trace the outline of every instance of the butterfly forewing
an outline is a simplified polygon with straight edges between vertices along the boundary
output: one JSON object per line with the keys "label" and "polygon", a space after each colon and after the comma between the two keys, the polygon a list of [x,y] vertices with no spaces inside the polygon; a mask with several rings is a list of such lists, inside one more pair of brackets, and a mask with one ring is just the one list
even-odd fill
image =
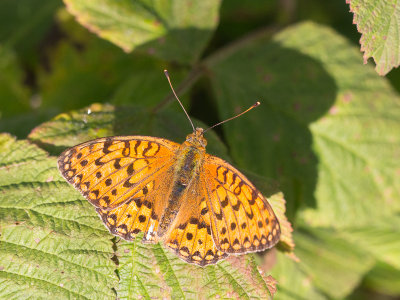
{"label": "butterfly forewing", "polygon": [[207,154],[204,165],[203,179],[207,192],[208,199],[207,204],[209,209],[212,213],[211,223],[213,238],[217,248],[226,253],[242,253],[260,251],[273,247],[279,241],[280,233],[280,228],[279,223],[272,209],[267,201],[263,196],[249,181],[242,173],[226,162],[219,158]]}
{"label": "butterfly forewing", "polygon": [[66,150],[60,156],[58,162],[59,169],[68,182],[72,184],[95,206],[103,221],[111,232],[128,240],[132,240],[136,234],[142,231],[146,233],[143,238],[150,242],[156,240],[153,232],[157,231],[158,219],[162,212],[166,201],[166,194],[159,192],[167,189],[168,183],[164,178],[171,178],[176,151],[180,145],[167,140],[155,138],[138,136],[127,136],[125,137],[114,137],[98,139],[84,143]]}

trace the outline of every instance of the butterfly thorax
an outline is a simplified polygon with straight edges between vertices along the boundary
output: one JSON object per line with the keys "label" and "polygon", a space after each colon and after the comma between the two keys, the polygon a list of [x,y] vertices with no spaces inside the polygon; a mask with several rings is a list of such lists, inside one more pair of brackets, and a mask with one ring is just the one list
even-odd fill
{"label": "butterfly thorax", "polygon": [[177,154],[177,159],[174,168],[173,178],[169,194],[167,205],[161,217],[157,235],[160,237],[164,236],[173,223],[183,203],[186,194],[195,177],[196,178],[201,170],[205,153],[206,141],[202,135],[202,129],[198,128],[194,133],[188,136],[186,140],[181,146]]}

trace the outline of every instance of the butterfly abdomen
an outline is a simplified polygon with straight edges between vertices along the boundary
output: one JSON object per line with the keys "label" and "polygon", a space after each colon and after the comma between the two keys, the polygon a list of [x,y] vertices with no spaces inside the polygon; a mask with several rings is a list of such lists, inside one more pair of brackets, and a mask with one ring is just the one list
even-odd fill
{"label": "butterfly abdomen", "polygon": [[193,179],[199,172],[204,156],[204,151],[200,150],[197,148],[183,144],[179,155],[176,162],[174,173],[167,204],[160,221],[159,227],[157,233],[160,238],[168,231],[176,217],[182,204],[185,194]]}

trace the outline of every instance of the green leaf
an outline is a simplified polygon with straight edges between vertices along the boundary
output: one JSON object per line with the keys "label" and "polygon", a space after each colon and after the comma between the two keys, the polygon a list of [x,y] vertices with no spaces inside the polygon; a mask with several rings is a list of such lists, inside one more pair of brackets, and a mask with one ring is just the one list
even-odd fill
{"label": "green leaf", "polygon": [[206,299],[213,298],[236,299],[271,299],[268,285],[270,281],[259,272],[252,255],[234,257],[225,260],[215,265],[210,265],[204,268],[189,264],[181,260],[174,254],[159,244],[153,245],[145,245],[140,242],[141,238],[137,238],[132,243],[122,242],[118,244],[120,284],[118,291],[118,297],[122,299],[136,299],[141,296],[147,299],[161,298],[184,299]]}
{"label": "green leaf", "polygon": [[293,229],[285,214],[286,212],[286,202],[282,192],[273,195],[267,198],[272,207],[279,221],[281,230],[281,235],[278,247],[291,257],[292,259],[297,260],[297,258],[294,253],[295,245],[292,234]]}
{"label": "green leaf", "polygon": [[44,151],[25,141],[17,141],[9,135],[4,134],[0,136],[0,256],[0,298],[46,298],[53,297],[83,299],[90,298],[115,299],[115,293],[112,289],[116,286],[115,264],[111,260],[113,253],[112,244],[107,233],[90,204],[83,200],[79,194],[68,186],[60,176],[56,166],[56,159],[48,157]]}
{"label": "green leaf", "polygon": [[51,52],[47,68],[39,70],[39,83],[43,100],[41,106],[47,108],[57,108],[62,111],[81,108],[94,102],[104,102],[109,101],[115,104],[138,104],[146,106],[152,106],[160,103],[171,91],[163,72],[163,68],[169,68],[173,77],[173,81],[177,84],[183,77],[187,71],[168,65],[165,62],[145,54],[126,54],[118,48],[91,34],[74,22],[71,16],[64,10],[60,10],[58,17],[59,25],[68,39],[62,39]]}
{"label": "green leaf", "polygon": [[378,262],[375,266],[367,275],[363,283],[364,286],[371,290],[377,291],[381,293],[386,295],[399,296],[400,294],[400,270],[382,262]]}
{"label": "green leaf", "polygon": [[23,73],[21,68],[18,63],[15,53],[8,47],[0,44],[0,120],[14,115],[21,112],[25,112],[30,109],[29,102],[29,91],[23,84]]}
{"label": "green leaf", "polygon": [[26,138],[27,136],[34,127],[49,119],[53,117],[56,113],[54,109],[41,109],[37,110],[33,108],[31,111],[18,113],[18,114],[3,118],[0,121],[0,132],[7,132],[19,138]]}
{"label": "green leaf", "polygon": [[69,12],[74,15],[79,22],[93,32],[119,46],[127,52],[137,49],[148,52],[158,57],[183,63],[189,63],[194,61],[198,58],[218,23],[218,13],[220,2],[211,0],[191,2],[183,1],[134,1],[124,0],[120,1],[104,0],[94,2],[89,0],[82,1],[72,0],[64,0]]}
{"label": "green leaf", "polygon": [[27,133],[35,126],[41,122],[38,121],[43,121],[43,116],[48,112],[38,112],[32,109],[31,106],[38,98],[33,96],[30,100],[31,92],[24,83],[25,75],[14,51],[7,46],[0,44],[0,132],[10,132],[22,137],[26,137]]}
{"label": "green leaf", "polygon": [[[171,90],[167,80],[166,79],[160,66],[165,66],[165,63],[149,57],[143,57],[136,55],[134,60],[135,64],[132,66],[135,71],[127,75],[115,89],[111,98],[110,102],[116,105],[133,104],[147,106],[155,106],[161,103],[165,99],[167,95],[171,95]],[[174,86],[178,88],[178,83],[182,81],[187,74],[186,70],[174,68],[173,66],[168,66],[169,71],[174,78],[170,79],[174,82]],[[189,101],[185,101],[186,95],[183,95],[180,100],[185,104]],[[173,109],[181,112],[181,108],[175,104]]]}
{"label": "green leaf", "polygon": [[295,235],[296,249],[296,253],[300,260],[299,266],[305,273],[309,275],[313,283],[322,291],[333,298],[343,298],[352,292],[352,291],[361,281],[363,277],[372,267],[374,263],[374,258],[360,247],[355,246],[350,243],[339,234],[333,230],[325,229],[313,229],[301,230],[299,227]]}
{"label": "green leaf", "polygon": [[[257,100],[262,104],[241,118],[223,125],[224,131],[231,150],[231,154],[239,166],[250,170],[267,178],[273,178],[279,182],[288,202],[288,215],[293,217],[299,206],[306,202],[312,202],[317,175],[316,170],[317,159],[311,149],[313,139],[307,125],[326,112],[333,101],[335,88],[334,82],[318,62],[297,51],[288,49],[273,41],[266,35],[237,44],[206,61],[212,71],[212,82],[219,108],[221,120],[226,119],[249,106]],[[292,67],[295,61],[296,68]]]}
{"label": "green leaf", "polygon": [[212,71],[212,80],[222,119],[226,119],[256,100],[262,101],[260,107],[249,113],[251,117],[244,117],[224,125],[232,156],[239,166],[279,181],[288,203],[289,216],[293,216],[299,207],[308,208],[304,216],[309,224],[336,227],[371,225],[371,215],[377,219],[389,216],[400,209],[400,182],[397,178],[400,167],[398,156],[400,145],[400,100],[385,79],[379,77],[371,68],[360,66],[358,62],[359,56],[357,49],[339,35],[327,28],[311,23],[304,23],[288,28],[270,40],[268,31],[246,40],[210,58],[207,62]]}
{"label": "green leaf", "polygon": [[89,39],[85,45],[84,49],[80,50],[69,41],[61,41],[51,53],[49,60],[50,68],[45,70],[40,70],[38,80],[41,91],[42,101],[41,108],[47,108],[57,107],[59,111],[80,108],[93,102],[103,102],[109,99],[117,85],[132,71],[129,57],[116,48],[101,41],[97,40]]}
{"label": "green leaf", "polygon": [[32,56],[36,56],[37,54],[36,48],[47,32],[48,32],[53,21],[53,15],[55,11],[60,5],[60,1],[24,0],[15,1],[13,0],[4,0],[0,2],[0,41],[8,46],[16,49],[19,53],[23,54],[25,59],[31,59]]}
{"label": "green leaf", "polygon": [[392,68],[400,66],[400,33],[399,28],[400,8],[394,1],[370,0],[345,0],[350,6],[350,10],[354,15],[353,23],[357,25],[357,29],[362,35],[360,41],[361,49],[364,53],[364,61],[366,64],[368,57],[373,57],[376,64],[376,71],[381,75],[387,74]]}
{"label": "green leaf", "polygon": [[[372,70],[358,65],[357,61],[358,51],[348,42],[330,30],[306,23],[279,36],[278,40],[288,47],[297,49],[319,61],[334,80],[336,87],[335,101],[324,116],[311,124],[310,129],[313,136],[313,149],[318,157],[318,180],[315,192],[317,201],[315,210],[310,210],[307,219],[310,223],[337,227],[348,226],[371,226],[371,215],[375,216],[376,221],[390,217],[396,212],[400,211],[400,189],[400,181],[396,180],[400,167],[400,161],[397,154],[400,148],[400,138],[397,133],[400,129],[400,98],[393,90],[387,80],[377,76]],[[301,40],[297,36],[309,32],[309,38]],[[322,52],[332,53],[329,57]]]}
{"label": "green leaf", "polygon": [[[94,102],[101,102],[108,101],[113,94],[117,85],[124,81],[127,77],[131,75],[137,64],[133,63],[132,57],[124,53],[119,49],[88,33],[81,27],[74,24],[70,15],[65,15],[61,12],[58,17],[60,25],[66,35],[70,35],[70,39],[62,39],[50,53],[47,69],[39,69],[38,80],[43,100],[41,106],[43,108],[56,107],[62,111],[79,108]],[[149,66],[152,64],[141,63]]]}
{"label": "green leaf", "polygon": [[277,279],[278,283],[278,290],[276,295],[276,299],[281,300],[304,299],[308,299],[319,300],[328,299],[325,295],[318,290],[313,284],[311,278],[305,273],[301,269],[298,263],[289,258],[281,253],[277,253],[276,258],[276,265],[274,265],[271,271],[272,276]]}
{"label": "green leaf", "polygon": [[368,226],[360,228],[347,228],[341,231],[341,236],[354,244],[355,247],[362,249],[367,252],[378,260],[400,270],[400,257],[399,253],[400,245],[400,217],[386,218],[386,225],[376,223],[372,226]]}

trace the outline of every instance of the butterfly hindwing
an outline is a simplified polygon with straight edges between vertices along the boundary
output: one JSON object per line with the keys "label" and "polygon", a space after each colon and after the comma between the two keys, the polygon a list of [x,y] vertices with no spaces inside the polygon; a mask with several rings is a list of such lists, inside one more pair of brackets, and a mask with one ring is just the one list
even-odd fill
{"label": "butterfly hindwing", "polygon": [[166,239],[166,245],[177,253],[179,257],[187,262],[203,266],[210,264],[214,264],[218,261],[227,257],[229,255],[217,249],[211,234],[211,224],[210,215],[207,209],[204,186],[201,186],[201,182],[197,179],[192,185],[186,195],[186,200],[178,216],[174,226],[170,231]]}
{"label": "butterfly hindwing", "polygon": [[272,209],[267,201],[264,197],[250,182],[243,174],[222,159],[207,154],[205,161],[203,176],[204,185],[206,186],[208,199],[207,204],[209,209],[212,213],[211,224],[214,241],[218,249],[227,253],[242,253],[260,251],[273,247],[279,241],[280,235],[280,228],[279,223]]}
{"label": "butterfly hindwing", "polygon": [[120,236],[126,240],[133,240],[139,232],[144,232],[142,241],[146,243],[153,243],[158,241],[158,237],[156,235],[159,223],[159,219],[163,212],[166,204],[167,198],[165,194],[158,191],[167,189],[168,182],[163,179],[171,177],[171,167],[166,169],[166,171],[161,172],[152,177],[154,188],[141,197],[133,197],[129,199],[121,205],[115,208],[106,210],[99,208],[96,209],[105,224],[112,234]]}

